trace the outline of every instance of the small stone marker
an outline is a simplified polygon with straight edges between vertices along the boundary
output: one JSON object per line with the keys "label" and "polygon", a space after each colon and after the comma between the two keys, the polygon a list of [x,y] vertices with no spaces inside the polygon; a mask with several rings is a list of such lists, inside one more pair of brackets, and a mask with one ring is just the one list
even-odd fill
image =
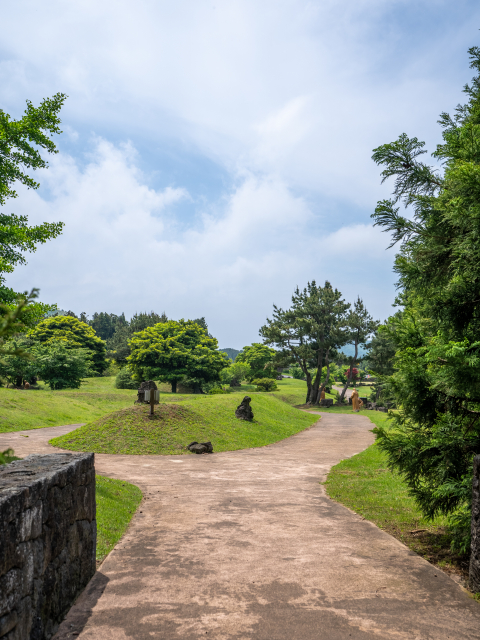
{"label": "small stone marker", "polygon": [[250,421],[253,420],[254,415],[250,405],[251,399],[249,396],[245,396],[241,403],[237,408],[235,412],[235,416],[239,419],[246,420]]}
{"label": "small stone marker", "polygon": [[191,452],[196,454],[213,453],[213,447],[211,442],[199,443],[195,441],[185,447]]}

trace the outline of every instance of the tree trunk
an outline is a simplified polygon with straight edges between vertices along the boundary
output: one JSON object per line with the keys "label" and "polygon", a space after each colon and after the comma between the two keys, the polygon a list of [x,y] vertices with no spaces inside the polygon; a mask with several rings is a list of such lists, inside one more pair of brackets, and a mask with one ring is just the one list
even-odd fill
{"label": "tree trunk", "polygon": [[318,395],[323,365],[323,356],[324,350],[323,345],[323,341],[320,348],[318,352],[317,365],[317,371],[314,382],[313,381],[310,397],[309,404],[318,404]]}
{"label": "tree trunk", "polygon": [[316,404],[320,404],[321,395],[323,391],[326,387],[329,381],[330,372],[329,353],[329,349],[327,349],[327,351],[325,359],[327,369],[325,381],[322,383],[318,391],[317,397]]}
{"label": "tree trunk", "polygon": [[177,382],[176,380],[171,382],[172,392],[173,393],[177,393]]}
{"label": "tree trunk", "polygon": [[358,353],[358,340],[355,340],[355,354],[353,359],[351,359],[351,362],[349,371],[349,375],[347,375],[347,380],[342,390],[339,400],[340,403],[343,402],[346,391],[352,379],[352,372],[354,363],[357,359]]}

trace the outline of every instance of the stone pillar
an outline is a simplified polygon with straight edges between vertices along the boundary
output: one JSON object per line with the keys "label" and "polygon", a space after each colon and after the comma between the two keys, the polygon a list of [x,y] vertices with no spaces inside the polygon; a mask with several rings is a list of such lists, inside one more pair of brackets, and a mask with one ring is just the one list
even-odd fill
{"label": "stone pillar", "polygon": [[54,635],[68,610],[96,571],[96,512],[94,454],[59,453],[48,455],[36,454],[0,467],[0,637],[4,640],[48,640]]}

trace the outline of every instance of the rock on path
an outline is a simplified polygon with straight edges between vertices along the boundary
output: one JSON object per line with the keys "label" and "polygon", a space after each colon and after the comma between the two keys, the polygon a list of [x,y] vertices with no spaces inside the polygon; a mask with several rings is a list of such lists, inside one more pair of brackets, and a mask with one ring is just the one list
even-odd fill
{"label": "rock on path", "polygon": [[[366,448],[373,440],[370,421],[364,415],[324,414],[319,422],[309,429],[282,442],[262,448],[200,456],[132,456],[96,455],[96,472],[138,484],[145,497],[124,538],[110,554],[60,628],[54,640],[76,637],[93,640],[160,639],[271,640],[376,640],[380,638],[413,640],[476,639],[480,637],[480,605],[451,579],[372,524],[326,497],[322,484],[331,465]],[[53,435],[69,432],[70,426],[23,432],[0,435],[0,449],[12,446],[20,456],[32,452],[54,452],[47,442]]]}

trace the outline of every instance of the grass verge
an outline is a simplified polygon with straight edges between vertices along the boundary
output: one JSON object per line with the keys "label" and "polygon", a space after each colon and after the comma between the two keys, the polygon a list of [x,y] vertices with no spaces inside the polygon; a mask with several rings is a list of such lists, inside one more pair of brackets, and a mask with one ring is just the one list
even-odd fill
{"label": "grass verge", "polygon": [[[332,468],[325,483],[327,492],[330,497],[351,509],[384,530],[430,562],[464,583],[468,578],[468,558],[452,552],[450,548],[451,538],[446,527],[446,519],[440,516],[431,522],[425,518],[408,492],[407,486],[400,475],[387,469],[387,457],[374,443],[363,452],[341,462]],[[389,419],[387,414],[370,411],[362,412],[376,424],[384,423]]]}
{"label": "grass verge", "polygon": [[216,452],[263,446],[282,440],[311,426],[319,418],[297,410],[274,395],[266,393],[255,393],[251,404],[255,418],[251,423],[235,418],[235,409],[239,402],[238,394],[206,396],[190,396],[181,403],[163,402],[156,406],[154,419],[148,418],[149,406],[142,405],[114,412],[62,436],[50,440],[51,444],[68,450],[116,454],[190,454],[184,448],[192,441],[211,441]]}
{"label": "grass verge", "polygon": [[97,540],[96,557],[98,566],[122,537],[142,498],[142,493],[138,487],[125,481],[108,478],[96,475],[97,526]]}

